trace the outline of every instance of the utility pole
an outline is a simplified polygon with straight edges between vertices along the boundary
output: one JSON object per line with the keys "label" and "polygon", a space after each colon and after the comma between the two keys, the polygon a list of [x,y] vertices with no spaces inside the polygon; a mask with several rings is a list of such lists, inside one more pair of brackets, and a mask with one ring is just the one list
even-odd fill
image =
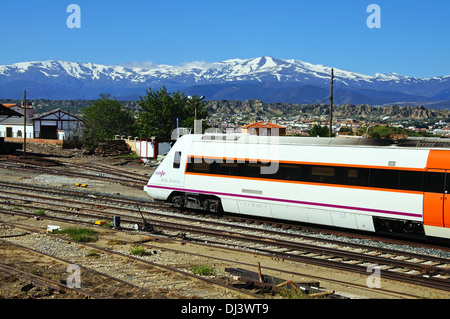
{"label": "utility pole", "polygon": [[23,138],[24,136],[23,143],[23,156],[26,156],[26,120],[27,122],[26,115],[26,102],[27,104],[26,97],[26,90],[24,90],[24,100],[23,105],[24,123]]}
{"label": "utility pole", "polygon": [[330,101],[329,120],[329,137],[332,137],[332,129],[333,111],[333,88],[334,74],[334,70],[332,67],[331,72],[331,78],[330,97]]}

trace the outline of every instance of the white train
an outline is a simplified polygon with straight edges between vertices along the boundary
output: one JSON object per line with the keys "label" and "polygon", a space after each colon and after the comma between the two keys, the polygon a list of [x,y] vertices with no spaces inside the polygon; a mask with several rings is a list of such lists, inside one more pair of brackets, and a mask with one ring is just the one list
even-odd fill
{"label": "white train", "polygon": [[359,139],[260,136],[239,134],[206,134],[202,135],[184,135],[179,139],[153,174],[144,189],[151,198],[168,202],[177,207],[188,207],[218,212],[222,210],[226,212],[369,231],[387,231],[450,239],[450,181],[450,149],[440,148],[411,147],[388,143],[380,146],[381,140]]}

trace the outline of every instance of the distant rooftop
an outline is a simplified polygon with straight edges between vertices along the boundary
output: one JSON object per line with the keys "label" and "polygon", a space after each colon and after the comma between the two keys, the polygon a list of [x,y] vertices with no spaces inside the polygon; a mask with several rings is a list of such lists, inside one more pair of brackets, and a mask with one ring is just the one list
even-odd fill
{"label": "distant rooftop", "polygon": [[287,128],[285,127],[280,125],[265,121],[260,121],[262,122],[258,122],[242,126],[243,129],[254,128]]}
{"label": "distant rooftop", "polygon": [[1,104],[0,105],[0,115],[13,116],[17,116],[22,117],[23,115],[19,113],[14,111],[5,105]]}

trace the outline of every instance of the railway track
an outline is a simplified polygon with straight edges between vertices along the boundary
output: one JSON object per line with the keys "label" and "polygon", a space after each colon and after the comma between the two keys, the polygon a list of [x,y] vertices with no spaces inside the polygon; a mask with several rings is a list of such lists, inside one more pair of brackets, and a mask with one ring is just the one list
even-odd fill
{"label": "railway track", "polygon": [[0,163],[0,168],[10,170],[34,172],[35,173],[69,177],[78,180],[92,180],[113,182],[124,186],[128,186],[140,189],[146,184],[147,180],[141,176],[120,169],[108,167],[104,165],[97,166],[56,161],[45,161],[44,159],[34,158],[29,159],[25,158],[7,157],[3,157]]}
{"label": "railway track", "polygon": [[[76,242],[76,247],[67,248],[73,251],[72,256],[62,258],[57,256],[62,253],[54,250],[51,254],[20,244],[21,240],[14,241],[10,239],[1,239],[0,244],[13,246],[40,256],[51,258],[69,265],[76,265],[75,262],[82,264],[80,274],[84,275],[80,280],[83,289],[75,289],[75,292],[95,299],[128,298],[136,299],[147,298],[181,298],[190,297],[195,298],[204,297],[219,298],[223,295],[236,298],[255,298],[253,294],[244,290],[236,289],[222,282],[197,275],[172,267],[133,256],[128,253],[108,247],[90,243]],[[45,229],[5,222],[8,226],[26,231],[28,235],[46,241],[49,246],[52,241],[60,242],[68,240],[61,239],[61,236],[45,233]],[[56,285],[53,281],[26,271],[16,270],[23,275],[32,278],[42,284],[52,285],[67,292],[72,292],[74,288],[70,288],[65,284]],[[93,252],[99,257],[88,257]],[[211,286],[217,287],[215,294]],[[91,275],[90,278],[85,276],[86,273]],[[70,241],[67,246],[74,245]],[[63,270],[58,275],[65,274]],[[118,246],[126,244],[123,242]],[[103,259],[107,259],[106,264]],[[42,245],[35,245],[41,247],[42,250]]]}
{"label": "railway track", "polygon": [[[13,267],[0,263],[0,272],[7,273],[11,275],[17,275],[27,279],[32,282],[22,287],[22,291],[26,291],[32,289],[37,285],[44,286],[49,289],[49,293],[53,293],[54,290],[60,293],[65,293],[70,292],[70,289],[65,285],[53,280],[36,275],[32,273],[21,270],[15,267]],[[88,298],[99,299],[99,297],[95,295],[80,290],[77,294],[82,294]],[[43,288],[38,288],[41,290]]]}
{"label": "railway track", "polygon": [[[70,298],[108,299],[112,296],[119,297],[127,296],[119,293],[122,291],[127,291],[135,297],[146,293],[142,289],[131,284],[95,270],[83,266],[83,285],[70,287],[64,277],[60,276],[66,274],[67,266],[74,264],[69,261],[41,252],[37,251],[25,246],[10,242],[4,239],[0,239],[1,254],[3,257],[0,266],[0,271],[12,275],[16,275],[20,277],[25,281],[31,281],[21,289],[25,291],[32,289],[36,286],[40,286],[41,291],[44,286],[49,290],[48,295],[54,297],[54,290],[60,294],[70,294]],[[5,264],[13,253],[26,254],[34,256],[32,261],[29,256],[26,262],[21,262],[10,265]],[[43,257],[51,261],[51,266],[44,267]],[[104,290],[103,280],[108,280],[109,284],[108,290]],[[116,292],[111,294],[112,290]]]}
{"label": "railway track", "polygon": [[[212,259],[216,262],[220,261],[225,262],[229,265],[235,264],[249,268],[255,266],[245,261],[240,262],[233,259],[221,258],[216,256],[204,255],[200,255],[194,247],[192,252],[184,241],[182,244],[183,249],[168,248],[156,238],[147,237],[143,240],[129,243],[142,245],[150,250],[157,249],[161,251],[174,253],[176,255],[192,255],[196,258],[201,258]],[[377,289],[376,295],[380,298],[397,298],[404,299],[417,298],[417,295],[404,292],[399,293],[398,291],[386,289]],[[307,290],[307,289],[315,291],[319,295],[324,293],[319,291],[324,291],[328,296],[341,299],[341,295],[336,295],[323,288],[320,288],[320,284],[315,281],[308,281],[303,284],[299,284],[302,289]],[[365,285],[354,282],[340,281],[336,279],[331,282],[340,285],[350,286],[357,290],[366,291],[371,290]],[[269,271],[277,273],[282,272],[289,276],[300,275],[299,273],[276,268],[264,267],[264,272]],[[29,232],[37,232],[29,226],[20,225],[13,223],[5,223],[8,225]],[[88,246],[107,253],[111,253],[111,248],[103,249],[105,248],[90,244]],[[31,249],[33,248],[23,246],[16,243],[12,243],[13,245],[42,254],[49,257],[50,255]],[[225,287],[230,287],[222,283],[218,283],[212,280],[203,279],[207,282]],[[142,280],[140,278],[135,278],[139,270],[133,270],[132,278],[136,281]],[[330,279],[315,275],[314,280],[322,279],[326,281],[330,281]],[[247,295],[258,298],[261,296],[243,292],[243,296]],[[139,291],[140,296],[146,296],[146,291],[143,289]],[[103,297],[94,295],[88,295],[87,297],[99,299]],[[116,295],[106,294],[107,298],[120,297]],[[136,298],[134,294],[131,294],[126,297]],[[4,236],[2,237],[17,237],[22,235]],[[125,285],[135,286],[129,282],[125,282]],[[111,277],[113,280],[122,281],[115,277]],[[123,252],[118,252],[118,254],[128,256]],[[108,274],[100,273],[100,275],[108,277]],[[52,255],[51,257],[60,260],[62,260]],[[207,298],[214,297],[209,294]],[[168,267],[164,264],[163,269]],[[178,267],[175,265],[169,268]],[[179,241],[183,241],[180,239],[174,239]],[[122,241],[121,244],[127,244]],[[63,262],[69,263],[68,260]],[[110,292],[111,288],[106,291]],[[165,281],[165,285],[169,284]],[[152,290],[156,289],[152,286]],[[181,298],[185,298],[184,294]],[[91,269],[92,272],[97,272]],[[156,296],[153,293],[153,298]],[[162,265],[155,265],[158,267]],[[155,244],[156,241],[159,245]],[[6,242],[4,239],[1,240]],[[154,263],[149,264],[154,265]]]}
{"label": "railway track", "polygon": [[[14,189],[15,191],[5,195],[10,201],[6,206],[17,208],[1,211],[5,214],[31,214],[30,212],[16,211],[19,204],[25,210],[39,205],[49,214],[44,218],[57,218],[69,222],[76,215],[78,219],[92,225],[95,219],[120,216],[125,229],[134,230],[134,225],[142,223],[143,219],[149,224],[158,236],[180,237],[186,242],[213,245],[224,249],[246,251],[281,259],[359,273],[367,273],[367,268],[376,265],[381,278],[411,283],[450,292],[450,274],[448,253],[443,252],[444,257],[430,256],[402,251],[336,241],[281,231],[252,227],[245,225],[196,217],[190,217],[183,214],[175,214],[175,210],[161,207],[149,202],[103,195],[94,197],[79,192],[48,190],[47,196],[35,195],[44,191],[46,187],[40,187],[32,191],[30,186],[1,183],[0,187]],[[58,192],[60,197],[65,196],[60,204],[56,204],[56,199],[49,195],[56,196]],[[18,194],[18,189],[24,191],[25,187],[34,194]],[[71,210],[64,209],[70,204]],[[136,208],[137,203],[141,209]]]}

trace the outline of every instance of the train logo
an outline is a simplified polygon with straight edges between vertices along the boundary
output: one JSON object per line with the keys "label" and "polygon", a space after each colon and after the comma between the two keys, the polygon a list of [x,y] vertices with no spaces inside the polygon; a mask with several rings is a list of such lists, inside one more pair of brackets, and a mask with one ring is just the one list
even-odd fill
{"label": "train logo", "polygon": [[160,178],[164,177],[165,174],[166,176],[166,172],[163,170],[159,172],[155,172],[156,175],[162,177]]}

